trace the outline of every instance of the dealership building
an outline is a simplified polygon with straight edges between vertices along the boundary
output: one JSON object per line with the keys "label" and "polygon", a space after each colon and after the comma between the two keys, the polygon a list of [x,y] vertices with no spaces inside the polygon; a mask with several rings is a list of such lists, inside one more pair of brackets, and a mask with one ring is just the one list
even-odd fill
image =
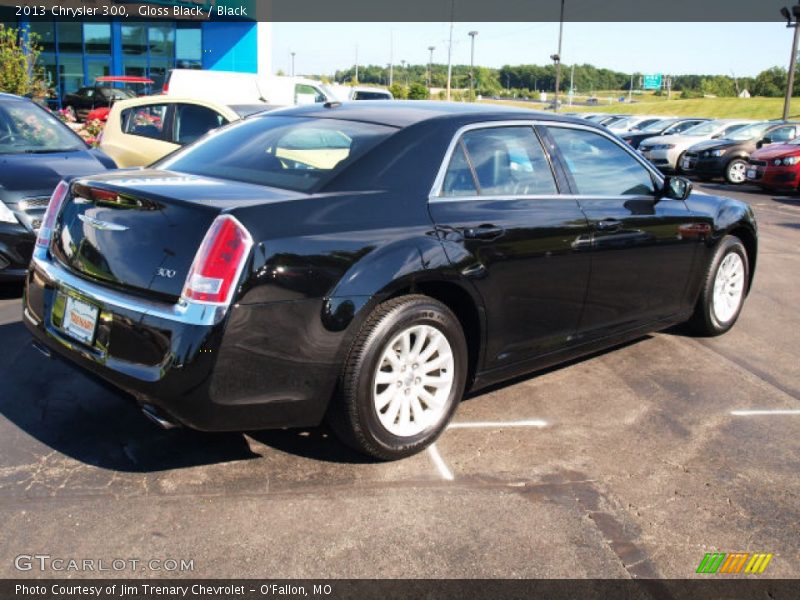
{"label": "dealership building", "polygon": [[[195,6],[212,8],[225,2],[191,2],[163,0],[107,3],[125,7],[128,17],[114,20],[56,18],[48,13],[47,18],[34,18],[16,14],[17,10],[4,0],[0,0],[0,23],[7,26],[25,28],[37,34],[42,51],[41,60],[48,83],[58,98],[92,83],[100,76],[117,75],[148,77],[154,81],[153,90],[160,90],[169,69],[177,68],[203,69],[268,74],[271,70],[269,25],[251,20],[227,20],[219,16],[213,19],[169,18],[180,12],[174,6]],[[64,1],[60,5],[81,4]],[[249,3],[236,0],[236,6]],[[155,15],[155,18],[146,18],[140,15]]]}

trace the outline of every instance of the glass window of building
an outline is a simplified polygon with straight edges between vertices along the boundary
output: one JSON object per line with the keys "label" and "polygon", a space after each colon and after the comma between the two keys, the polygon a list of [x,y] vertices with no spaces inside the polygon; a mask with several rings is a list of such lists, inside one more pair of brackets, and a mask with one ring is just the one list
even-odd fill
{"label": "glass window of building", "polygon": [[176,32],[175,52],[177,68],[190,69],[202,69],[202,33],[200,27],[194,24],[183,23],[179,23]]}
{"label": "glass window of building", "polygon": [[83,29],[85,44],[85,50],[86,54],[102,54],[111,55],[111,27],[109,23],[83,23]]}
{"label": "glass window of building", "polygon": [[148,37],[149,49],[151,56],[173,57],[175,49],[175,30],[173,25],[169,24],[159,24],[149,26]]}
{"label": "glass window of building", "polygon": [[58,47],[58,51],[62,53],[70,53],[83,54],[82,25],[80,22],[57,22]]}
{"label": "glass window of building", "polygon": [[146,55],[147,51],[147,24],[143,23],[135,23],[137,24],[124,25],[121,27],[122,41],[122,51],[124,56],[137,56]]}
{"label": "glass window of building", "polygon": [[43,52],[55,52],[56,47],[55,38],[55,27],[54,22],[38,21],[33,21],[29,23],[30,32],[35,35],[37,44],[41,47]]}
{"label": "glass window of building", "polygon": [[84,77],[82,56],[67,56],[62,54],[59,58],[58,67],[58,75],[60,91],[62,99],[65,95],[76,91],[83,86]]}

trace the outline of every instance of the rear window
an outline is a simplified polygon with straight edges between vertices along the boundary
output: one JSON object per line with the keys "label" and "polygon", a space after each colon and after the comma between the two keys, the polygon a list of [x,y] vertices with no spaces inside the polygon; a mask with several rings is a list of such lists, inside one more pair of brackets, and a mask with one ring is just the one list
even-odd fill
{"label": "rear window", "polygon": [[309,191],[333,177],[366,152],[395,132],[394,128],[375,124],[327,119],[315,119],[278,116],[267,116],[244,120],[221,130],[200,143],[170,156],[155,166],[165,169],[299,191]]}

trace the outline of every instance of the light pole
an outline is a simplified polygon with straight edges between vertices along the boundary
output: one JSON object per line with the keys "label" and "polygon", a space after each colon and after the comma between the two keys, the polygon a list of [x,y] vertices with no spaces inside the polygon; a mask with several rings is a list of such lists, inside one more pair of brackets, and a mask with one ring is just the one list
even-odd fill
{"label": "light pole", "polygon": [[295,75],[295,52],[290,52],[291,58],[291,76],[294,77]]}
{"label": "light pole", "polygon": [[474,87],[475,80],[474,73],[474,59],[475,41],[475,37],[478,33],[478,31],[471,31],[467,33],[471,39],[471,48],[470,71],[470,100],[473,101],[475,100]]}
{"label": "light pole", "polygon": [[451,13],[450,30],[448,47],[448,51],[446,91],[446,101],[451,101],[452,62],[451,64],[452,53],[452,45],[454,22],[455,0],[452,0],[451,7]]}
{"label": "light pole", "polygon": [[554,112],[558,112],[559,91],[561,75],[561,58],[563,33],[564,15],[564,10],[565,0],[561,0],[560,15],[559,37],[558,46],[558,52],[550,57],[554,62],[556,69],[555,97],[554,104]]}
{"label": "light pole", "polygon": [[401,59],[401,63],[402,71],[405,75],[406,86],[408,86],[408,75],[406,69],[406,61]]}
{"label": "light pole", "polygon": [[432,69],[433,53],[435,49],[435,46],[428,46],[429,53],[428,74],[428,83],[429,93],[432,86]]}
{"label": "light pole", "polygon": [[800,2],[792,7],[791,11],[785,7],[781,9],[781,13],[787,22],[787,28],[793,28],[794,31],[787,86],[785,97],[783,115],[783,121],[788,120],[795,75],[798,44],[798,39],[800,36]]}

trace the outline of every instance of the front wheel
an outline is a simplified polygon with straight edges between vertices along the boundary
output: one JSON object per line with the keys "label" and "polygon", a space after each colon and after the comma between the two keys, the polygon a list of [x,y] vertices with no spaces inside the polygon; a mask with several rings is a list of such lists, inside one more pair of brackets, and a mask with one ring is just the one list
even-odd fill
{"label": "front wheel", "polygon": [[738,158],[729,162],[725,171],[725,178],[728,183],[735,185],[743,184],[746,180],[746,172],[748,164],[745,160]]}
{"label": "front wheel", "polygon": [[363,326],[352,346],[341,376],[338,397],[334,401],[328,415],[331,426],[341,440],[360,452],[382,460],[394,460],[414,454],[432,443],[446,427],[463,394],[467,371],[467,347],[463,331],[457,318],[445,305],[429,297],[413,295],[390,300],[376,307]]}
{"label": "front wheel", "polygon": [[708,268],[701,293],[690,324],[695,333],[706,336],[714,336],[723,334],[732,328],[739,316],[748,290],[749,276],[749,265],[746,249],[738,237],[726,236],[719,244]]}

